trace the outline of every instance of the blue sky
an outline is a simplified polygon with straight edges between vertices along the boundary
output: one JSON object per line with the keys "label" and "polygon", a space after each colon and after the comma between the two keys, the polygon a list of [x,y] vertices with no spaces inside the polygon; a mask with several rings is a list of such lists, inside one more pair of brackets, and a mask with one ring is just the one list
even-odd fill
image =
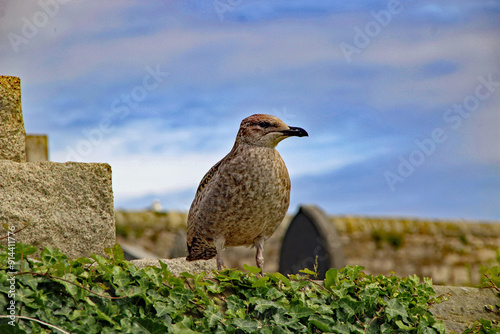
{"label": "blue sky", "polygon": [[155,199],[160,199],[165,209],[187,210],[202,175],[231,149],[241,119],[255,113],[269,113],[281,118],[290,125],[304,127],[311,135],[306,138],[290,138],[278,146],[292,178],[292,213],[303,203],[313,203],[333,214],[404,216],[483,220],[500,220],[500,1],[490,1],[293,1],[216,0],[212,1],[94,1],[48,0],[25,2],[11,0],[0,2],[0,74],[21,76],[24,120],[27,133],[48,133],[51,161],[107,162],[112,166],[115,207],[130,209],[146,208]]}

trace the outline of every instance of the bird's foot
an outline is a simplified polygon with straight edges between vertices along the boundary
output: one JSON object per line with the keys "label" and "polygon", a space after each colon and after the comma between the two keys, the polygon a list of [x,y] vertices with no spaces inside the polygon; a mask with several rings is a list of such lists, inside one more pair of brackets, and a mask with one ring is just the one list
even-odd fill
{"label": "bird's foot", "polygon": [[261,269],[260,275],[263,276],[264,268],[264,264],[263,249],[265,240],[264,238],[260,238],[259,240],[255,242],[256,252],[256,261],[257,267]]}

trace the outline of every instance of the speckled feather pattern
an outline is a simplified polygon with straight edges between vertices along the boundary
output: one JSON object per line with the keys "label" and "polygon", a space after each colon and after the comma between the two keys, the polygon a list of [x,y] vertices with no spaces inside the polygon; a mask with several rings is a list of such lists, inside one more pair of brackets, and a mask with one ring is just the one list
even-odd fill
{"label": "speckled feather pattern", "polygon": [[290,181],[288,172],[284,162],[275,147],[277,142],[267,146],[256,145],[249,143],[242,137],[246,135],[243,122],[231,152],[209,170],[200,183],[188,215],[187,241],[189,254],[186,260],[210,259],[217,255],[215,239],[224,239],[224,247],[248,245],[253,245],[257,240],[262,238],[267,239],[272,235],[282,221],[288,209],[290,200]]}

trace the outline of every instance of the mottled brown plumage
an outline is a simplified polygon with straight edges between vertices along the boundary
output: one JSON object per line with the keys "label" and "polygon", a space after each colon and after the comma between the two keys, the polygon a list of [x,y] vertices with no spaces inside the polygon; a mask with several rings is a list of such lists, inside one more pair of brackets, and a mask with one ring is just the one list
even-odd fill
{"label": "mottled brown plumage", "polygon": [[290,189],[290,180],[286,166],[275,147],[282,140],[291,136],[308,136],[307,132],[300,128],[290,127],[278,118],[270,115],[257,114],[243,119],[232,150],[209,170],[201,181],[188,214],[187,233],[188,261],[212,258],[217,255],[217,265],[220,270],[223,265],[221,253],[225,247],[248,245],[257,247],[256,262],[258,267],[263,269],[263,244],[272,235],[283,219],[289,207]]}

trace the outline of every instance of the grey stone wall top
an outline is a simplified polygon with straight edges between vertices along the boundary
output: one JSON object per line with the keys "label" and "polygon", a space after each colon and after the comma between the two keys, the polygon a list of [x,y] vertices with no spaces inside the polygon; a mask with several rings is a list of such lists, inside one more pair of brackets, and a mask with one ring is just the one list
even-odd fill
{"label": "grey stone wall top", "polygon": [[168,259],[143,259],[131,260],[130,262],[140,269],[145,267],[150,266],[160,267],[159,260],[166,264],[169,271],[175,276],[179,276],[179,274],[183,272],[187,272],[193,274],[200,273],[204,271],[210,273],[217,268],[215,259],[208,260],[192,261],[193,262],[186,261],[185,257],[180,258]]}

